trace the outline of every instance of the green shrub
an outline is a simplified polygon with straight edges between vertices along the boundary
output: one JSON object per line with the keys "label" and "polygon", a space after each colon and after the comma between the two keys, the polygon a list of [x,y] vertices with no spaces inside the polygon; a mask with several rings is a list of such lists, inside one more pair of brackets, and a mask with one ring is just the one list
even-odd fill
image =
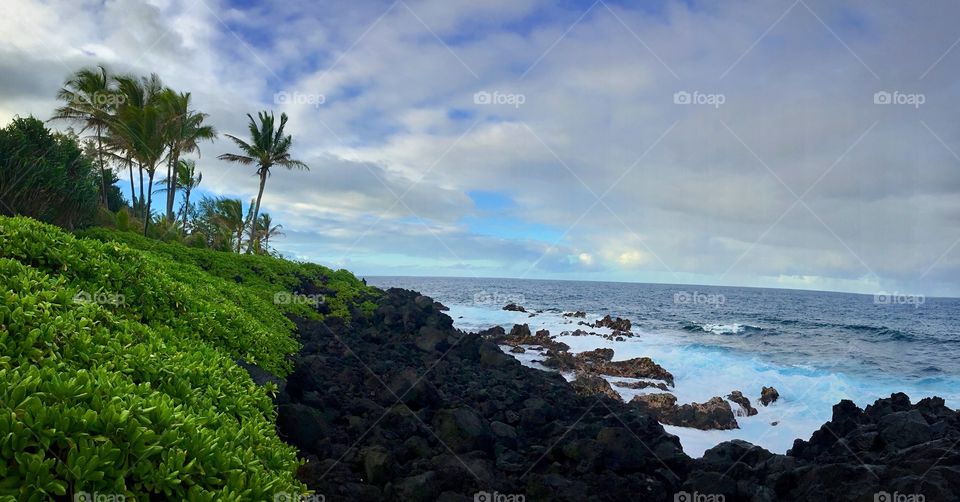
{"label": "green shrub", "polygon": [[117,213],[115,217],[117,230],[124,231],[129,231],[131,228],[131,220],[129,212],[127,207],[122,207]]}
{"label": "green shrub", "polygon": [[[103,295],[124,299],[109,307],[117,314],[152,327],[167,327],[191,337],[209,342],[232,356],[255,363],[274,373],[285,374],[290,368],[286,356],[295,352],[299,347],[292,337],[293,323],[265,297],[232,282],[204,273],[188,263],[173,260],[159,254],[135,250],[119,243],[77,238],[54,228],[26,218],[3,219],[0,235],[0,255],[15,259],[48,273],[61,275],[78,289],[92,295]],[[130,233],[113,232],[117,235],[135,235]]]}
{"label": "green shrub", "polygon": [[[269,256],[240,254],[228,252],[197,249],[176,243],[165,243],[131,233],[121,233],[103,228],[89,228],[78,235],[106,242],[121,242],[131,247],[170,259],[175,263],[192,265],[209,274],[239,285],[267,302],[274,303],[275,295],[297,292],[305,282],[324,286],[333,292],[324,296],[324,301],[330,309],[330,315],[347,319],[352,308],[361,308],[363,302],[372,300],[379,296],[379,291],[364,284],[347,270],[332,270],[319,264],[294,262]],[[292,302],[278,305],[286,312],[306,316],[316,316],[315,311],[308,305],[301,302]]]}
{"label": "green shrub", "polygon": [[204,249],[207,247],[207,243],[205,237],[199,234],[191,234],[185,239],[184,244],[192,248]]}
{"label": "green shrub", "polygon": [[[53,227],[24,218],[0,218],[0,341],[0,499],[40,500],[73,496],[82,492],[185,500],[271,500],[277,492],[303,492],[293,475],[298,465],[294,449],[277,439],[271,400],[231,358],[238,346],[210,326],[242,312],[234,302],[253,299],[222,285],[183,284],[188,264],[170,274],[171,261],[121,245],[74,238]],[[251,349],[264,354],[285,337],[290,351],[289,330]],[[247,332],[267,337],[266,326],[277,330],[275,319]],[[119,301],[110,303],[85,301],[90,298],[115,297],[120,293]],[[249,314],[242,322],[259,321]],[[194,282],[201,272],[192,267]],[[196,298],[210,294],[216,300]]]}
{"label": "green shrub", "polygon": [[112,228],[116,226],[116,217],[113,212],[108,209],[104,207],[99,207],[97,210],[96,217],[95,221],[97,225],[105,227]]}
{"label": "green shrub", "polygon": [[89,225],[94,221],[98,204],[100,177],[92,163],[84,154],[75,136],[51,132],[38,118],[15,118],[11,124],[0,130],[0,186],[3,192],[1,210],[32,217],[67,228],[74,228]]}

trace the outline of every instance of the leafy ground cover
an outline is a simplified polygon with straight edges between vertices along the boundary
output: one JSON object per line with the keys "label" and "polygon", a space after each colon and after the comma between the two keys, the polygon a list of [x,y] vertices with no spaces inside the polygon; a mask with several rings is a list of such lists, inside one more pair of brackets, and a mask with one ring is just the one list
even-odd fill
{"label": "leafy ground cover", "polygon": [[289,356],[299,350],[289,312],[323,317],[312,303],[272,301],[277,293],[295,294],[308,284],[321,284],[327,299],[336,299],[325,315],[362,311],[376,293],[347,273],[260,256],[244,256],[188,248],[172,243],[159,243],[119,231],[94,230],[84,239],[29,218],[0,218],[0,499],[35,500],[90,494],[122,495],[138,500],[153,494],[184,500],[272,500],[277,493],[302,493],[305,489],[294,477],[299,464],[295,450],[277,438],[271,385],[257,387],[235,360],[244,359],[282,376],[290,370]]}

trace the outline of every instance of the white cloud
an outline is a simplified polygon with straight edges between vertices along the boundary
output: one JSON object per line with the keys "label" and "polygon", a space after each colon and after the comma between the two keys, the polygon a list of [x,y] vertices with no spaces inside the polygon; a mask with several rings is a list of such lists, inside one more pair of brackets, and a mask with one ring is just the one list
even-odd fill
{"label": "white cloud", "polygon": [[[960,159],[960,131],[949,104],[957,102],[955,51],[934,64],[955,41],[956,3],[899,4],[806,2],[844,43],[799,5],[757,43],[758,39],[789,5],[755,1],[715,4],[671,2],[659,13],[612,5],[598,6],[560,39],[582,12],[538,1],[470,2],[412,1],[390,8],[391,2],[332,2],[322,11],[286,2],[270,2],[247,9],[177,0],[143,3],[12,0],[0,22],[0,121],[17,114],[49,117],[57,87],[76,68],[105,60],[121,70],[156,71],[174,87],[189,91],[222,132],[245,134],[246,113],[269,107],[289,113],[299,155],[314,167],[309,173],[276,171],[268,184],[264,205],[297,236],[277,243],[319,260],[349,259],[359,267],[425,272],[442,257],[444,270],[491,271],[507,268],[520,275],[679,281],[867,290],[877,288],[959,294],[960,250],[944,254],[960,236]],[[471,235],[462,219],[479,214],[466,192],[475,190],[501,192],[515,203],[513,219],[549,227],[566,235],[555,248],[548,238],[523,240]],[[251,174],[213,159],[231,146],[223,141],[202,147],[206,189],[220,193],[251,197],[257,184]],[[873,105],[873,92],[883,89],[925,93],[926,104],[920,108]],[[724,94],[722,107],[673,104],[673,93],[681,90]],[[274,105],[274,92],[323,93],[323,106]],[[520,107],[473,103],[478,90],[523,94]]]}

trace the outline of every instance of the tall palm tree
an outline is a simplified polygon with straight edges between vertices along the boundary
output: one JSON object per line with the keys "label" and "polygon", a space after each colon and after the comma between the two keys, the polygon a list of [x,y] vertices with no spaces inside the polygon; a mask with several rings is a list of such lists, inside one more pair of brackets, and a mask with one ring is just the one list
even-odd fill
{"label": "tall palm tree", "polygon": [[[115,149],[124,151],[128,157],[138,165],[141,175],[141,197],[147,196],[143,207],[144,235],[146,235],[151,218],[152,194],[152,186],[157,167],[164,157],[168,141],[167,126],[169,121],[160,103],[160,98],[164,90],[162,83],[155,73],[149,77],[121,76],[115,78],[119,91],[124,98],[109,123],[110,131],[109,141]],[[142,177],[144,170],[148,177],[148,188],[144,190]]]}
{"label": "tall palm tree", "polygon": [[[251,220],[251,227],[255,226],[258,216],[265,184],[271,168],[275,165],[290,169],[300,169],[309,170],[308,166],[302,162],[291,158],[292,135],[283,135],[288,118],[285,112],[281,114],[279,127],[275,129],[274,113],[263,111],[259,113],[260,124],[248,113],[249,122],[248,126],[251,138],[250,144],[232,135],[227,135],[241,150],[240,154],[227,153],[220,155],[219,159],[238,163],[242,165],[257,165],[256,173],[260,178],[259,189]],[[248,253],[252,252],[254,245],[253,238],[246,249]],[[255,228],[251,228],[251,234],[256,235]]]}
{"label": "tall palm tree", "polygon": [[206,140],[212,141],[217,137],[217,132],[212,126],[202,124],[208,115],[190,109],[191,93],[178,93],[167,88],[162,94],[160,102],[170,121],[167,128],[168,138],[167,184],[166,213],[169,220],[173,220],[173,207],[176,190],[175,186],[178,176],[176,171],[179,167],[180,155],[199,151],[199,142]]}
{"label": "tall palm tree", "polygon": [[82,123],[81,133],[89,129],[95,130],[97,156],[99,163],[101,203],[107,206],[107,185],[105,172],[106,166],[104,158],[103,134],[108,126],[109,117],[115,108],[119,98],[113,86],[108,70],[103,65],[95,68],[84,68],[69,77],[57,94],[57,99],[66,103],[56,109],[51,120],[67,120]]}

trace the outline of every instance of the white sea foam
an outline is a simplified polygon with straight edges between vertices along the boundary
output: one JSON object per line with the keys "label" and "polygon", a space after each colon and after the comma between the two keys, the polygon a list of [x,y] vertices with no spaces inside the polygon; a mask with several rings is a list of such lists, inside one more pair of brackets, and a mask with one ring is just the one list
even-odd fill
{"label": "white sea foam", "polygon": [[741,333],[744,329],[744,325],[735,323],[733,324],[705,324],[703,327],[704,330],[717,334],[736,334]]}
{"label": "white sea foam", "polygon": [[[648,356],[675,376],[675,388],[670,390],[678,397],[678,403],[703,402],[715,396],[725,396],[734,390],[740,390],[760,412],[754,417],[736,417],[741,429],[726,431],[706,431],[665,425],[667,431],[678,436],[688,456],[699,457],[707,449],[721,442],[740,438],[776,453],[785,453],[797,438],[806,439],[831,417],[833,405],[843,399],[850,399],[862,407],[894,392],[905,392],[915,401],[934,394],[944,397],[948,406],[956,408],[960,403],[960,385],[942,381],[926,386],[889,376],[865,375],[846,375],[814,361],[804,367],[781,365],[759,359],[751,354],[697,343],[691,344],[689,333],[643,333],[634,328],[635,336],[619,343],[597,336],[556,336],[557,340],[570,346],[573,353],[604,347],[614,349],[616,360]],[[515,323],[528,324],[532,331],[547,329],[554,335],[580,328],[603,335],[611,333],[610,329],[585,327],[577,324],[581,319],[562,318],[559,313],[541,313],[532,317],[527,313],[510,312],[484,307],[450,305],[450,314],[458,328],[475,331],[499,325],[509,330]],[[780,392],[780,400],[767,408],[758,403],[762,386],[773,386]],[[528,350],[525,354],[512,354],[528,366],[545,369],[534,361],[542,359],[542,354]],[[626,401],[645,391],[614,387]],[[588,313],[585,321],[590,322],[601,316]]]}

